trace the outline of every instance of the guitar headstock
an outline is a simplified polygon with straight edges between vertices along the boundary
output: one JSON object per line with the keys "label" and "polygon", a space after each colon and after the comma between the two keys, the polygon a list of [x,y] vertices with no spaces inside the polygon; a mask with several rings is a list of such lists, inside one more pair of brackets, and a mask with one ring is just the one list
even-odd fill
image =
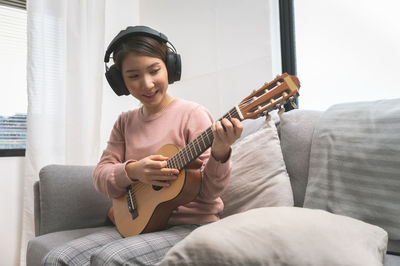
{"label": "guitar headstock", "polygon": [[242,115],[243,119],[254,119],[266,115],[271,111],[275,109],[280,109],[285,104],[289,102],[293,102],[295,98],[299,96],[298,90],[300,87],[300,83],[297,77],[286,73],[284,73],[254,92],[247,97],[242,100],[238,107]]}

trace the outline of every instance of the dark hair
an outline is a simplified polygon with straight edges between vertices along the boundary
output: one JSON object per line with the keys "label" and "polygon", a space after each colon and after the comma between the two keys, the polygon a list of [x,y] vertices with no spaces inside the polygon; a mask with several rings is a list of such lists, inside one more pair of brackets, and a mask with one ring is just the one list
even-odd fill
{"label": "dark hair", "polygon": [[167,53],[169,48],[166,43],[161,42],[153,38],[145,36],[134,36],[122,42],[115,50],[113,54],[113,59],[116,66],[118,70],[122,71],[122,62],[129,53],[133,53],[144,56],[148,56],[158,58],[162,60],[166,64],[167,57]]}

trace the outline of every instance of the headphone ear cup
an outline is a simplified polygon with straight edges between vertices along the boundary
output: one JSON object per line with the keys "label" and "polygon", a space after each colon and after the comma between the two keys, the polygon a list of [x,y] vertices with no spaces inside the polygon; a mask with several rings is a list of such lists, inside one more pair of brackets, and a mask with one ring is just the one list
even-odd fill
{"label": "headphone ear cup", "polygon": [[115,65],[112,65],[105,74],[107,80],[109,84],[115,93],[119,96],[126,95],[130,95],[130,93],[125,84],[122,77],[121,72],[117,69]]}
{"label": "headphone ear cup", "polygon": [[181,59],[180,55],[174,52],[170,51],[168,51],[167,54],[167,61],[166,65],[168,73],[168,81],[170,85],[176,81],[179,81],[181,77]]}

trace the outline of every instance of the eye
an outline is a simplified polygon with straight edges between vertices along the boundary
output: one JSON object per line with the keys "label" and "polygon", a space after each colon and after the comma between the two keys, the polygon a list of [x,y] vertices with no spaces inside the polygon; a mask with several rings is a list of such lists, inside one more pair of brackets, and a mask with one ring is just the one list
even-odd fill
{"label": "eye", "polygon": [[149,73],[153,74],[157,74],[159,72],[160,68],[158,68],[153,70]]}
{"label": "eye", "polygon": [[134,75],[129,75],[128,78],[131,79],[136,79],[140,76],[136,74]]}

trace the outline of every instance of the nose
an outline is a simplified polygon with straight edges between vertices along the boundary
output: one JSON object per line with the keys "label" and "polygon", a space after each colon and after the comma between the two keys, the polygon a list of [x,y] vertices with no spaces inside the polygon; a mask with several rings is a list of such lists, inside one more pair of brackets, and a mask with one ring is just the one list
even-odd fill
{"label": "nose", "polygon": [[144,75],[142,81],[142,88],[146,90],[148,89],[152,89],[154,86],[153,78],[149,75]]}

